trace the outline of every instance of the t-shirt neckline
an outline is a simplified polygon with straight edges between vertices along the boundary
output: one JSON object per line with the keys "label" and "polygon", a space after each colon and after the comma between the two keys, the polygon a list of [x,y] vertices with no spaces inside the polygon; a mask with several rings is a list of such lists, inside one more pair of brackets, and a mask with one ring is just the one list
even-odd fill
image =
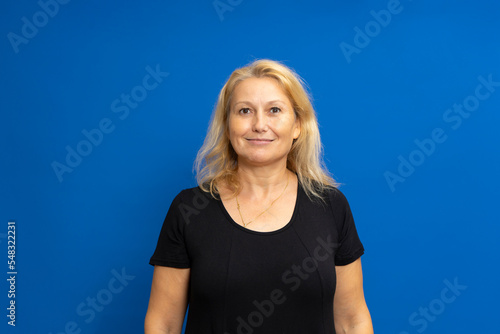
{"label": "t-shirt neckline", "polygon": [[220,199],[218,200],[220,209],[230,224],[238,229],[247,233],[258,235],[271,235],[276,234],[282,232],[290,227],[295,220],[298,213],[298,209],[299,201],[302,196],[302,188],[299,181],[297,187],[297,194],[293,211],[292,216],[287,224],[280,228],[276,230],[270,231],[257,231],[249,229],[237,223],[231,216],[227,211],[224,205]]}

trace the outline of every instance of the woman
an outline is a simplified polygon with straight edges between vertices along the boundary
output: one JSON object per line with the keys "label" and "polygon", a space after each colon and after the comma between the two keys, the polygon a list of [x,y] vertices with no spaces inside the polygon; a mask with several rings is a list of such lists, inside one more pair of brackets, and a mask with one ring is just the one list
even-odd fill
{"label": "woman", "polygon": [[196,168],[199,187],[181,191],[173,201],[162,228],[156,250],[150,261],[155,266],[150,300],[145,322],[146,334],[181,333],[185,313],[189,303],[186,333],[205,334],[298,333],[302,334],[329,333],[373,333],[370,315],[364,299],[360,256],[365,252],[358,237],[348,202],[320,162],[321,145],[315,113],[299,77],[290,69],[275,61],[259,60],[233,72],[220,94],[207,136],[196,160]]}

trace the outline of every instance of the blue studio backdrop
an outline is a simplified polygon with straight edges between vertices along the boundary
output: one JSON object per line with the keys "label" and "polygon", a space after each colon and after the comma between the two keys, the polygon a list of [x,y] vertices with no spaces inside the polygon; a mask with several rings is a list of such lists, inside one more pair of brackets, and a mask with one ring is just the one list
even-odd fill
{"label": "blue studio backdrop", "polygon": [[192,163],[202,143],[219,90],[234,69],[260,58],[278,59],[294,69],[307,81],[318,116],[327,165],[350,203],[366,253],[362,258],[366,298],[377,333],[497,333],[499,242],[498,196],[500,96],[500,5],[493,1],[374,0],[370,1],[266,1],[262,0],[134,1],[5,0],[1,3],[0,38],[0,149],[0,333],[141,333],[148,302],[153,269],[148,263],[172,198],[182,189],[195,186]]}

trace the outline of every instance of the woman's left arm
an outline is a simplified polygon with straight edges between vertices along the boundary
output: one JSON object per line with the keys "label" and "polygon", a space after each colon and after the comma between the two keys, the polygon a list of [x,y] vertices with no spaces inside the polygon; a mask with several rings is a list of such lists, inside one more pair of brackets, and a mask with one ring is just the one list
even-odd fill
{"label": "woman's left arm", "polygon": [[337,284],[334,300],[334,313],[335,329],[338,334],[373,334],[373,328],[370,314],[365,301],[363,289],[363,280],[362,273],[361,260],[359,257],[356,261],[344,266],[336,266]]}

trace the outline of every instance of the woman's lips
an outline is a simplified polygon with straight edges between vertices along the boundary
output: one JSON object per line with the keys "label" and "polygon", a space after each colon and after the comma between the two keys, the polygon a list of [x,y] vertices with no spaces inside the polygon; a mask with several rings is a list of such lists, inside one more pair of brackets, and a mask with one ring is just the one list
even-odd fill
{"label": "woman's lips", "polygon": [[247,141],[254,144],[268,144],[272,142],[273,140],[273,139],[255,138],[247,138]]}

